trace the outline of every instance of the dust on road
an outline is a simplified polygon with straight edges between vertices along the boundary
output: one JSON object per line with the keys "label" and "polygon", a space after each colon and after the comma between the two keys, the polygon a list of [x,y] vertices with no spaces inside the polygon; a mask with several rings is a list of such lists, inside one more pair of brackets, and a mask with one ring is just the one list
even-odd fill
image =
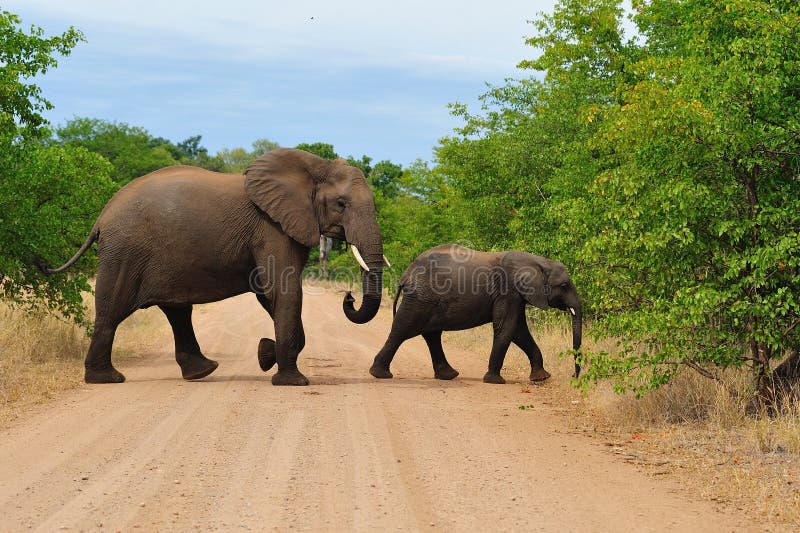
{"label": "dust on road", "polygon": [[602,449],[598,442],[566,432],[557,388],[537,387],[523,398],[533,409],[520,410],[520,384],[492,385],[481,383],[487,355],[444,348],[461,375],[451,383],[434,380],[426,345],[418,338],[403,345],[393,365],[395,380],[377,381],[366,372],[389,331],[392,312],[384,307],[369,325],[351,325],[341,313],[341,295],[312,288],[305,296],[303,318],[308,342],[298,363],[313,385],[299,388],[273,387],[257,365],[256,349],[260,337],[273,334],[270,320],[251,294],[196,308],[195,327],[204,354],[220,362],[219,370],[201,382],[183,382],[173,355],[173,341],[165,320],[156,349],[137,362],[118,365],[129,381],[121,385],[85,385],[0,433],[0,530],[244,530],[589,531],[743,531],[735,517],[720,513],[707,504],[684,497],[676,484],[652,479]]}

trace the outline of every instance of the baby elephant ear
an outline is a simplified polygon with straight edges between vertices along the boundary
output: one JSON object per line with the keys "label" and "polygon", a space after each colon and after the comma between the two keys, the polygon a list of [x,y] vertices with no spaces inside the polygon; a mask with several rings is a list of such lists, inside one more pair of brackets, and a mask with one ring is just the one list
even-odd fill
{"label": "baby elephant ear", "polygon": [[509,252],[503,260],[510,265],[513,286],[528,303],[538,308],[548,310],[550,293],[549,278],[551,271],[551,266],[544,258],[523,252]]}
{"label": "baby elephant ear", "polygon": [[279,148],[266,153],[253,162],[245,171],[245,189],[249,199],[282,228],[291,238],[308,247],[319,245],[320,231],[313,200],[317,180],[322,177],[327,161],[303,150]]}

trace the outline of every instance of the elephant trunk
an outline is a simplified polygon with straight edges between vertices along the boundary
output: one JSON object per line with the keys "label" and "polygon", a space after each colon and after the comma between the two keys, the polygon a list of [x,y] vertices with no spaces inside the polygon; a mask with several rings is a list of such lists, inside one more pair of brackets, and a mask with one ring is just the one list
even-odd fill
{"label": "elephant trunk", "polygon": [[[355,254],[359,252],[368,270],[362,269],[362,291],[363,297],[361,307],[356,310],[354,306],[355,300],[350,292],[346,294],[343,303],[343,310],[349,321],[360,324],[366,323],[376,316],[380,306],[382,293],[382,277],[384,261],[381,237],[376,222],[374,228],[370,226],[364,233],[368,237],[364,238],[359,232],[353,232],[352,238],[348,234],[348,241],[359,251],[353,250]],[[371,218],[374,222],[374,213]]]}
{"label": "elephant trunk", "polygon": [[580,305],[573,309],[574,313],[572,319],[573,348],[574,352],[574,360],[575,372],[574,377],[579,377],[581,369],[580,364],[580,350],[582,342],[582,311]]}
{"label": "elephant trunk", "polygon": [[346,293],[343,303],[343,310],[348,319],[352,322],[360,324],[366,323],[376,315],[380,306],[382,290],[382,264],[371,265],[369,272],[362,270],[362,287],[363,297],[361,306],[357,311],[354,306],[355,300],[350,292]]}

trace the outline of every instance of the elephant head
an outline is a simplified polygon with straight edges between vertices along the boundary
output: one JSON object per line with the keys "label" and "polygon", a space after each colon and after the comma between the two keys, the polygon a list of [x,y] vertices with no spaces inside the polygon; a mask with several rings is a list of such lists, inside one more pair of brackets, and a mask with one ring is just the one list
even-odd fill
{"label": "elephant head", "polygon": [[509,269],[509,274],[515,288],[522,295],[526,302],[539,308],[545,310],[551,307],[570,312],[572,319],[573,350],[575,350],[575,378],[580,375],[579,352],[582,341],[582,313],[581,302],[576,289],[570,278],[566,268],[563,264],[546,258],[522,252],[509,252],[504,261]]}
{"label": "elephant head", "polygon": [[359,310],[354,309],[352,294],[347,292],[342,306],[348,319],[357,323],[367,322],[376,315],[381,301],[383,264],[382,239],[377,223],[374,197],[361,170],[340,159],[329,161],[302,150],[279,148],[266,153],[251,164],[245,171],[245,188],[250,200],[276,222],[288,236],[309,248],[318,245],[321,235],[343,240],[350,244],[362,268],[363,302]]}

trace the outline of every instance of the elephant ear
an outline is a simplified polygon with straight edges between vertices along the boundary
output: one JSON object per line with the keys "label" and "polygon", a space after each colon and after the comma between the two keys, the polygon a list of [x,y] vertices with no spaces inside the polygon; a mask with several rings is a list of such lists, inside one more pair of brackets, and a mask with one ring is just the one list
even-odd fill
{"label": "elephant ear", "polygon": [[522,252],[509,252],[504,259],[510,266],[513,284],[515,288],[529,304],[544,310],[550,309],[549,303],[550,289],[549,280],[552,270],[552,264],[545,258]]}
{"label": "elephant ear", "polygon": [[279,148],[262,155],[245,170],[245,189],[249,199],[282,228],[291,238],[308,247],[319,245],[320,231],[313,200],[317,182],[322,176],[327,161],[303,150]]}

